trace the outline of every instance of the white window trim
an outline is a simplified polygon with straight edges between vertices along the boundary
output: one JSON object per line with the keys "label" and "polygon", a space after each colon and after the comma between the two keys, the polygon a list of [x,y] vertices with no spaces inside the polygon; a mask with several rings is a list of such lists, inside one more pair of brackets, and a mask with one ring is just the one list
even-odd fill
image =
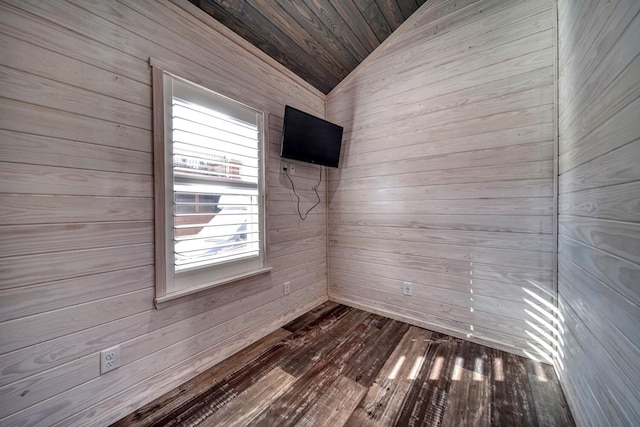
{"label": "white window trim", "polygon": [[166,91],[164,75],[193,84],[199,84],[182,78],[159,67],[150,59],[152,70],[154,163],[155,252],[155,269],[156,273],[154,302],[157,308],[172,300],[209,289],[270,272],[272,268],[268,267],[266,221],[266,186],[264,182],[266,171],[265,167],[267,132],[267,114],[262,112],[262,134],[260,162],[261,175],[259,181],[261,198],[260,202],[262,223],[261,254],[261,263],[250,270],[239,274],[229,274],[213,279],[208,279],[212,268],[186,273],[196,277],[195,284],[177,288],[175,282],[173,220],[173,169],[172,158],[166,144],[166,135],[170,134],[170,125],[165,119],[165,97]]}

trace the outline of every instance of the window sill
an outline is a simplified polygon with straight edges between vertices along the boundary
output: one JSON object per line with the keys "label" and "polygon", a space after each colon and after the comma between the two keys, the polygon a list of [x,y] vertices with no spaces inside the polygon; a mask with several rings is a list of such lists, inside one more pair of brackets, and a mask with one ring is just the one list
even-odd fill
{"label": "window sill", "polygon": [[200,292],[204,291],[228,284],[241,280],[253,277],[271,272],[273,268],[271,267],[267,267],[227,278],[226,279],[198,286],[180,290],[154,299],[154,304],[157,310],[167,306],[171,302],[177,299]]}

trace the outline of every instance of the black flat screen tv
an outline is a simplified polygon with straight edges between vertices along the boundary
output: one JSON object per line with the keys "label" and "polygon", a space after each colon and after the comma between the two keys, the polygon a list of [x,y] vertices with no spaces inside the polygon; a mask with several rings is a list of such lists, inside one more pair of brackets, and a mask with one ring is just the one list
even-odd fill
{"label": "black flat screen tv", "polygon": [[343,127],[337,125],[304,112],[287,105],[285,109],[281,148],[281,157],[337,168],[339,162],[343,131]]}

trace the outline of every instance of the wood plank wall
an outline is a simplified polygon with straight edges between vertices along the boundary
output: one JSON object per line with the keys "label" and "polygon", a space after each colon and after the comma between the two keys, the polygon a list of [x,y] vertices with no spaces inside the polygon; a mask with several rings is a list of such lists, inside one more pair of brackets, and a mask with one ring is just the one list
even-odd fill
{"label": "wood plank wall", "polygon": [[[202,371],[327,299],[326,280],[326,203],[315,209],[304,223],[298,220],[289,184],[280,172],[279,139],[285,102],[323,117],[325,96],[184,0],[38,1],[9,0],[0,2],[0,425],[100,425],[114,421]],[[268,156],[267,160],[269,257],[273,273],[182,299],[157,311],[154,307],[151,75],[147,60],[151,57],[183,76],[268,113]],[[120,344],[122,367],[104,375],[99,374],[99,350]],[[299,164],[294,178],[300,189],[309,188],[317,181],[317,168]],[[291,281],[291,295],[283,297],[283,281]],[[313,201],[311,191],[303,191],[304,201]]]}
{"label": "wood plank wall", "polygon": [[[327,118],[346,127],[342,166],[329,174],[329,299],[523,355],[550,360],[550,317],[553,291],[554,235],[554,18],[552,0],[445,0],[426,3],[327,97]],[[403,281],[413,283],[413,297],[403,296]]]}
{"label": "wood plank wall", "polygon": [[560,321],[559,356],[556,368],[578,424],[592,426],[621,425],[640,425],[640,70],[640,1],[603,1],[560,0],[559,5],[559,182],[559,317]]}

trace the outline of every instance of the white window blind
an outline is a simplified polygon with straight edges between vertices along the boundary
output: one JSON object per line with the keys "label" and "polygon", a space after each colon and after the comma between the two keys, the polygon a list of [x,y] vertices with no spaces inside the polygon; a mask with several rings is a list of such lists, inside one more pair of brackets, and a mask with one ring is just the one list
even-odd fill
{"label": "white window blind", "polygon": [[168,293],[190,287],[197,287],[263,268],[263,259],[262,152],[262,113],[201,87],[165,74],[164,78],[165,102],[165,155],[169,161],[171,177],[164,183],[172,188],[166,192],[166,200],[171,202],[171,218],[167,218],[167,231],[172,237],[167,260],[173,264],[174,280],[169,282],[167,288]]}

